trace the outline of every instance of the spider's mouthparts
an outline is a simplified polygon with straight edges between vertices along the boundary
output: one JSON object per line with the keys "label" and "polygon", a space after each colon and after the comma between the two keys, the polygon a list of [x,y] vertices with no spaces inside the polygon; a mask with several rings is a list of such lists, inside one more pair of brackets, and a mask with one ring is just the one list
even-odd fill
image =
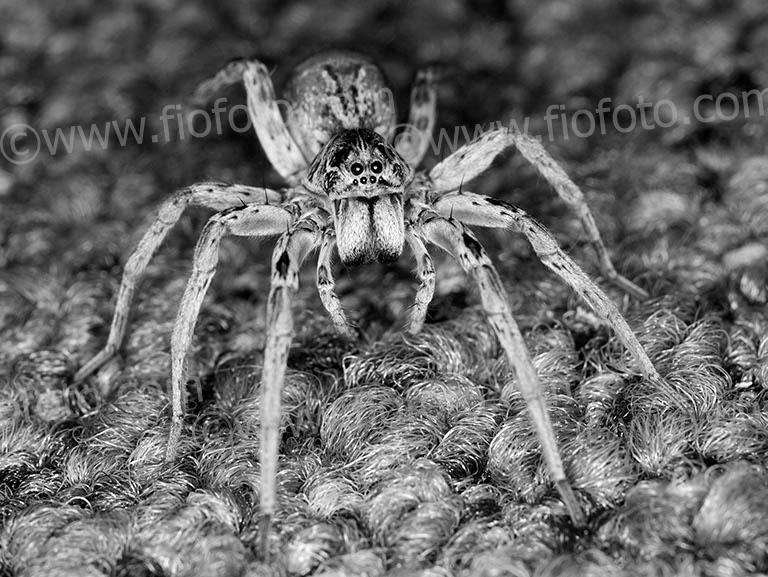
{"label": "spider's mouthparts", "polygon": [[376,197],[350,197],[334,201],[334,215],[338,250],[341,260],[348,265],[370,262],[390,262],[396,260],[402,252],[404,241],[404,219],[402,194],[390,194]]}

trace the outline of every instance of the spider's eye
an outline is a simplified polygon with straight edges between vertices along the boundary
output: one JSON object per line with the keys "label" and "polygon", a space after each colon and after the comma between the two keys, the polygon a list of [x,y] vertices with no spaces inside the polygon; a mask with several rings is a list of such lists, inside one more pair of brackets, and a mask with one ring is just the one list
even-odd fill
{"label": "spider's eye", "polygon": [[351,165],[350,169],[353,175],[359,175],[363,172],[364,168],[364,167],[361,163],[357,162],[356,162]]}
{"label": "spider's eye", "polygon": [[377,160],[372,162],[370,166],[371,170],[373,173],[377,174],[381,173],[383,169],[383,164],[379,161]]}

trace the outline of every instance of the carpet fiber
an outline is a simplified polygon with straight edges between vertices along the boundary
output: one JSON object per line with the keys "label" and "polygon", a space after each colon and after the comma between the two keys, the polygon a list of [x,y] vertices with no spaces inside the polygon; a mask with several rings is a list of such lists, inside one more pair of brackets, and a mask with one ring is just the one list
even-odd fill
{"label": "carpet fiber", "polygon": [[[46,133],[145,117],[158,141],[64,146],[0,160],[0,576],[513,575],[744,575],[768,572],[768,289],[768,160],[763,95],[737,111],[742,94],[768,86],[768,11],[763,0],[583,1],[370,2],[178,1],[11,0],[0,7],[0,133],[24,123]],[[567,471],[589,521],[576,531],[549,479],[525,406],[470,284],[450,259],[438,256],[438,290],[422,334],[404,337],[401,330],[415,291],[411,260],[337,271],[339,293],[361,336],[356,343],[335,337],[315,290],[313,266],[306,267],[296,308],[297,331],[285,384],[278,513],[271,538],[272,560],[266,565],[259,554],[259,396],[270,246],[241,239],[224,241],[219,271],[205,302],[189,357],[188,412],[177,464],[162,463],[169,429],[169,339],[197,237],[208,215],[203,209],[186,213],[148,269],[134,305],[128,337],[121,355],[80,386],[72,383],[73,372],[105,344],[123,265],[159,203],[177,188],[205,178],[280,187],[254,136],[229,126],[202,139],[161,120],[165,105],[183,103],[196,84],[234,56],[257,56],[272,68],[278,86],[296,61],[328,46],[361,49],[377,58],[393,86],[402,120],[416,67],[435,62],[442,68],[438,126],[446,130],[531,117],[531,129],[583,189],[619,270],[652,294],[644,303],[628,297],[604,280],[578,221],[517,153],[504,154],[472,188],[517,204],[543,222],[618,304],[665,380],[647,383],[608,327],[541,265],[524,239],[503,232],[478,233],[501,273],[544,385]],[[558,118],[550,139],[545,114],[550,105],[595,111],[601,98],[635,107],[639,99],[668,102],[680,115],[651,128],[610,125],[582,139]],[[732,108],[704,118],[690,117],[697,96],[726,94]],[[238,127],[245,123],[240,87],[222,93]],[[447,152],[434,149],[424,163],[432,167]]]}

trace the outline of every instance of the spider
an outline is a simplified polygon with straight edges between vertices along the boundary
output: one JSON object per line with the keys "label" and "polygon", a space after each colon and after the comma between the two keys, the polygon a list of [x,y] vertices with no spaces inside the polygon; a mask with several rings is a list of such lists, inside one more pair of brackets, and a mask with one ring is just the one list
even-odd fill
{"label": "spider", "polygon": [[281,190],[205,181],[182,189],[162,204],[154,221],[126,263],[107,345],[76,374],[77,381],[86,378],[117,352],[123,340],[133,295],[147,264],[186,207],[197,204],[217,211],[205,225],[195,249],[193,268],[182,299],[171,339],[172,417],[166,459],[173,462],[183,427],[184,362],[202,303],[217,266],[219,244],[226,235],[258,237],[279,236],[272,257],[270,290],[267,305],[267,329],[261,387],[261,501],[263,549],[276,506],[276,479],[279,447],[280,397],[293,330],[292,300],[297,291],[300,268],[311,251],[318,249],[317,284],[321,300],[335,328],[344,335],[353,335],[335,288],[331,264],[335,249],[344,265],[395,261],[407,246],[415,257],[418,286],[406,329],[413,334],[421,330],[435,287],[435,270],[427,246],[434,244],[454,256],[467,275],[476,282],[487,317],[517,378],[517,382],[538,435],[550,475],[575,526],[583,524],[585,517],[566,477],[539,380],[499,276],[486,252],[468,227],[498,227],[523,233],[542,262],[580,295],[611,326],[647,378],[659,378],[655,367],[614,303],[559,246],[553,236],[533,218],[511,204],[466,190],[463,185],[484,172],[499,153],[514,145],[579,216],[598,257],[605,277],[639,298],[647,297],[646,292],[616,273],[582,193],[536,139],[506,128],[490,131],[446,157],[428,172],[414,170],[424,158],[436,117],[437,76],[431,67],[418,72],[412,90],[407,128],[394,143],[395,107],[380,69],[366,56],[345,52],[326,52],[309,59],[295,68],[285,90],[290,105],[283,118],[267,68],[257,60],[235,60],[196,88],[195,101],[207,101],[222,87],[242,81],[246,89],[249,114],[267,158],[289,186]]}

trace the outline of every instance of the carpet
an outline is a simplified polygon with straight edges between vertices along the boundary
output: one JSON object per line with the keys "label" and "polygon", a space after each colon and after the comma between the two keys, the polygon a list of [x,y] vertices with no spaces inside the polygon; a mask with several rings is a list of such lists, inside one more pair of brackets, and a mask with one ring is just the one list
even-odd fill
{"label": "carpet", "polygon": [[[768,573],[768,291],[768,174],[764,87],[768,85],[768,11],[759,0],[606,1],[344,2],[75,0],[65,3],[11,0],[0,6],[0,343],[0,575],[214,576],[299,575],[686,575],[731,576]],[[601,277],[595,256],[576,217],[514,150],[501,156],[471,188],[516,204],[537,217],[616,302],[664,378],[659,384],[645,381],[608,326],[540,263],[524,238],[498,231],[477,233],[498,266],[544,387],[569,478],[589,518],[586,527],[574,528],[550,480],[515,381],[481,310],[477,293],[449,257],[437,255],[438,287],[424,330],[415,336],[401,332],[415,289],[412,261],[337,270],[339,295],[361,334],[353,343],[336,336],[317,296],[312,264],[304,271],[295,311],[297,328],[284,389],[278,513],[270,540],[272,558],[266,564],[259,554],[259,392],[271,245],[237,238],[222,243],[219,271],[206,298],[189,355],[188,410],[178,462],[163,463],[169,425],[169,341],[197,237],[210,213],[196,208],[186,213],[152,262],[137,295],[122,353],[83,384],[73,384],[73,372],[104,345],[123,266],[161,201],[179,187],[204,179],[279,187],[281,183],[246,124],[241,87],[225,91],[227,120],[220,129],[175,113],[197,84],[234,56],[256,56],[270,66],[278,86],[301,58],[330,46],[363,50],[381,62],[404,120],[410,84],[418,67],[433,62],[441,68],[437,135],[465,140],[479,124],[525,122],[585,193],[618,270],[652,294],[646,302],[630,298]],[[158,139],[126,137],[126,118],[139,127],[142,117]],[[432,167],[446,152],[437,145],[424,163]]]}

